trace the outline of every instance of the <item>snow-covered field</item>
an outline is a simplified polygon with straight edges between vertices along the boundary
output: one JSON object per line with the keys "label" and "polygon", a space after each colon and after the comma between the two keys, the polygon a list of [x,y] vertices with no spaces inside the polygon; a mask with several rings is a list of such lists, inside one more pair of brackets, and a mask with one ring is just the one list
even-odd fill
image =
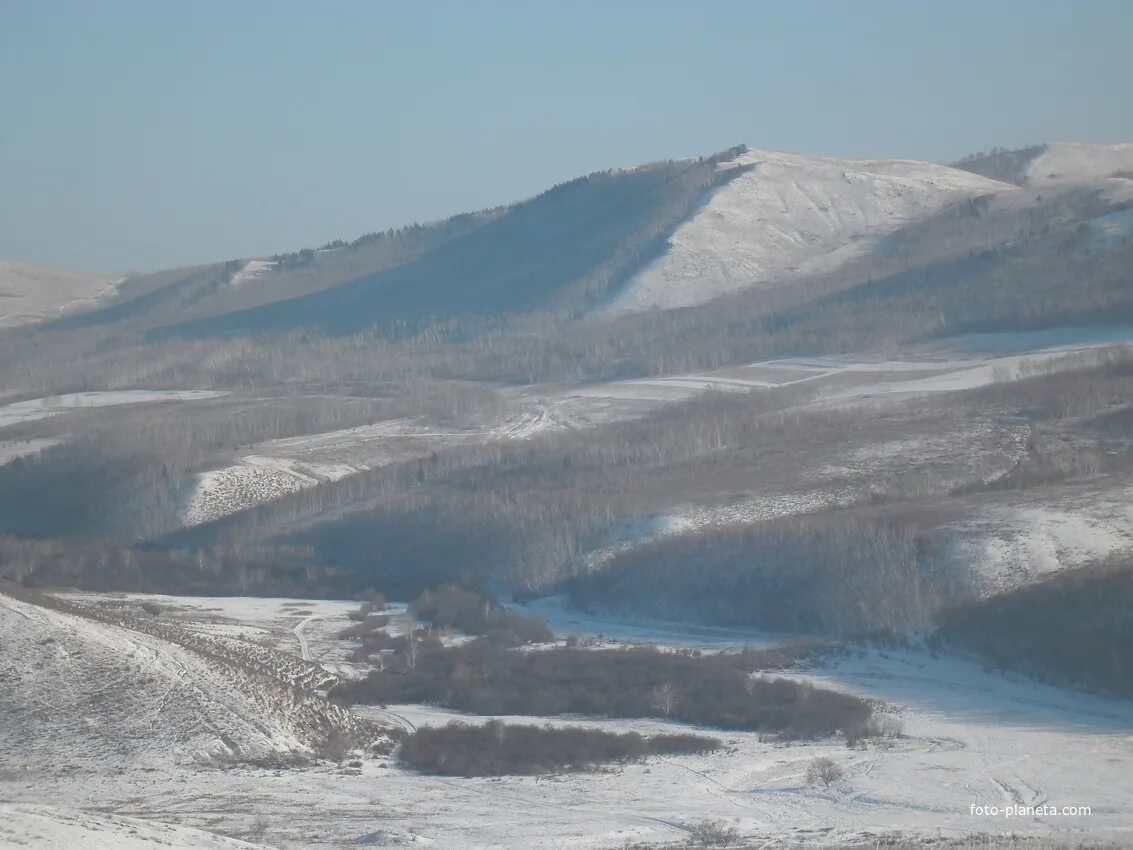
{"label": "snow-covered field", "polygon": [[[405,771],[389,756],[366,756],[359,767],[323,762],[290,768],[208,763],[175,756],[170,735],[208,696],[226,700],[225,712],[246,711],[242,729],[274,724],[224,683],[211,683],[200,659],[181,656],[126,628],[70,622],[77,619],[0,598],[0,625],[5,643],[5,675],[19,674],[21,687],[0,691],[0,697],[19,706],[21,727],[13,734],[6,704],[0,790],[3,803],[0,842],[103,847],[230,847],[232,838],[253,838],[278,848],[419,844],[439,848],[616,848],[629,841],[684,842],[692,825],[705,818],[735,824],[745,836],[817,846],[899,833],[923,838],[980,833],[1042,834],[1068,840],[1133,839],[1133,706],[993,674],[959,658],[916,651],[860,652],[795,676],[874,699],[904,727],[902,737],[852,750],[837,742],[777,743],[752,734],[703,729],[659,721],[570,718],[504,718],[514,722],[582,725],[647,734],[685,729],[719,737],[726,748],[708,755],[656,757],[591,774],[489,779],[434,778]],[[223,636],[242,629],[301,657],[335,659],[343,651],[334,635],[356,603],[129,596],[160,604],[178,624]],[[592,620],[550,600],[530,606],[563,632],[709,650],[767,643],[762,633],[666,624],[624,624]],[[413,727],[474,718],[427,706],[399,705],[355,709],[375,721]],[[1090,806],[1089,816],[977,816],[971,805]],[[820,754],[836,760],[846,774],[828,789],[807,784],[806,764]],[[184,724],[179,735],[216,738],[208,724]],[[157,697],[145,708],[133,692]]]}
{"label": "snow-covered field", "polygon": [[189,401],[210,399],[225,395],[224,391],[202,390],[119,390],[113,391],[72,393],[22,401],[0,406],[0,428],[37,420],[79,409],[135,404],[163,401]]}
{"label": "snow-covered field", "polygon": [[949,167],[913,161],[869,161],[795,155],[751,149],[723,167],[748,166],[753,168],[715,192],[701,210],[675,230],[667,252],[632,278],[625,288],[601,311],[605,316],[654,308],[670,309],[701,303],[727,293],[754,286],[782,282],[835,269],[872,249],[882,237],[962,199],[1012,188],[1006,184]]}

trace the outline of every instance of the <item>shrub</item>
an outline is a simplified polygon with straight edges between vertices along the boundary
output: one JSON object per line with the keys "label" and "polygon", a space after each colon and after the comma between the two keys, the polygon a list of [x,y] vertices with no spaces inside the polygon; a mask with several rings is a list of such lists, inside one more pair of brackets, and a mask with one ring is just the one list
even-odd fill
{"label": "shrub", "polygon": [[505,725],[497,720],[481,725],[451,723],[442,727],[424,727],[406,736],[398,757],[406,766],[424,773],[455,776],[534,775],[566,771],[589,771],[601,765],[640,759],[650,754],[703,752],[719,748],[718,740],[688,734],[645,737],[635,732],[621,734],[579,727],[552,728],[529,725]]}
{"label": "shrub", "polygon": [[[477,714],[541,716],[571,714],[611,717],[665,717],[722,728],[759,731],[791,738],[818,738],[842,731],[849,739],[865,736],[872,714],[871,705],[856,697],[785,679],[752,676],[751,671],[784,661],[779,651],[712,654],[701,657],[644,647],[603,650],[559,648],[528,652],[505,649],[481,639],[448,649],[436,641],[418,641],[415,663],[373,671],[362,681],[340,683],[333,691],[335,698],[347,703],[431,703]],[[668,715],[657,697],[658,689],[669,685],[674,691]]]}
{"label": "shrub", "polygon": [[409,609],[418,618],[429,621],[436,626],[455,629],[469,635],[482,636],[502,645],[515,646],[554,641],[554,635],[542,620],[527,618],[498,606],[488,596],[447,583],[433,590],[425,590]]}
{"label": "shrub", "polygon": [[704,820],[693,826],[689,834],[689,843],[695,846],[706,847],[727,847],[737,842],[739,838],[737,827],[726,825],[722,822]]}
{"label": "shrub", "polygon": [[808,764],[806,770],[806,778],[808,783],[812,785],[820,784],[824,787],[828,787],[842,777],[844,773],[841,767],[831,759],[826,757],[817,757]]}

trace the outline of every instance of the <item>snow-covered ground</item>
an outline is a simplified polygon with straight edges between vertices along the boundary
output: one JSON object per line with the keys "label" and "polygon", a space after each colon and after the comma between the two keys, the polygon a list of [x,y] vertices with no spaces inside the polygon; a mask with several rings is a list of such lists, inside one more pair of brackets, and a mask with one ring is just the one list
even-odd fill
{"label": "snow-covered ground", "polygon": [[1120,554],[1133,554],[1133,485],[1105,486],[1105,482],[1088,482],[1003,497],[1001,501],[978,504],[970,517],[946,528],[948,556],[973,567],[988,591],[1010,589],[1052,572],[1084,566]]}
{"label": "snow-covered ground", "polygon": [[[217,767],[171,758],[160,746],[146,753],[94,746],[103,737],[129,742],[156,714],[125,704],[112,728],[98,701],[61,699],[55,666],[41,667],[39,653],[85,658],[108,641],[100,628],[77,637],[69,625],[53,620],[54,631],[43,632],[38,608],[7,604],[0,611],[5,643],[21,650],[2,656],[10,668],[50,671],[34,678],[35,687],[0,691],[0,698],[15,696],[42,728],[35,742],[7,737],[0,774],[0,841],[74,841],[66,846],[238,846],[218,836],[259,839],[279,849],[415,843],[438,848],[577,848],[618,848],[631,841],[684,842],[692,825],[706,818],[733,824],[747,837],[811,845],[867,840],[892,833],[923,837],[993,833],[1039,834],[1069,841],[1133,839],[1133,706],[995,674],[959,658],[916,651],[856,653],[793,676],[874,699],[904,727],[902,737],[851,750],[839,742],[779,743],[752,735],[650,720],[508,717],[507,722],[579,725],[648,734],[686,730],[720,738],[726,748],[708,755],[656,757],[591,774],[473,779],[425,776],[403,770],[392,757],[366,756],[359,768],[325,763],[279,769],[235,764]],[[130,596],[161,604],[176,621],[221,633],[236,626],[263,633],[266,640],[295,653],[334,656],[331,624],[356,604],[300,600],[206,599]],[[669,646],[727,649],[767,642],[764,633],[664,624],[622,624],[580,616],[552,599],[528,607],[564,632]],[[165,656],[140,647],[132,632],[128,642],[113,634],[119,670],[110,665],[96,683],[121,701],[123,676],[134,667],[158,680],[151,692],[163,693]],[[428,706],[396,705],[355,710],[375,721],[413,727],[483,719]],[[1090,816],[973,816],[972,805],[1091,806]],[[828,789],[806,783],[806,765],[818,755],[834,759],[846,774]],[[156,718],[179,711],[186,691],[208,686],[194,674]],[[55,748],[29,760],[29,748]]]}
{"label": "snow-covered ground", "polygon": [[202,390],[119,390],[112,391],[72,393],[22,401],[0,406],[0,428],[45,418],[77,409],[134,404],[162,401],[189,401],[210,399],[225,395],[224,391]]}
{"label": "snow-covered ground", "polygon": [[351,428],[268,441],[255,445],[251,452],[229,465],[197,475],[191,483],[181,516],[186,525],[197,525],[325,481],[337,480],[355,473],[393,463],[428,456],[431,452],[454,446],[484,444],[500,440],[528,438],[546,430],[564,427],[564,423],[553,418],[546,406],[535,401],[496,422],[474,422],[462,428],[407,419],[389,420]]}
{"label": "snow-covered ground", "polygon": [[153,850],[160,847],[169,850],[247,850],[264,846],[221,836],[202,830],[126,817],[117,817],[92,811],[79,811],[45,805],[16,805],[0,804],[0,846],[36,848],[40,850],[69,850],[76,847],[85,850]]}
{"label": "snow-covered ground", "polygon": [[0,328],[17,326],[56,318],[65,313],[92,306],[115,295],[119,285],[126,279],[119,276],[67,271],[15,261],[0,261]]}
{"label": "snow-covered ground", "polygon": [[1031,185],[1048,185],[1053,183],[1084,182],[1112,177],[1116,173],[1133,174],[1133,144],[1098,144],[1061,142],[1047,145],[1030,163],[1027,171],[1026,182]]}
{"label": "snow-covered ground", "polygon": [[700,210],[675,230],[666,253],[637,274],[600,312],[609,316],[657,307],[667,309],[693,305],[741,289],[828,272],[874,248],[879,239],[954,202],[978,195],[1012,189],[1006,184],[949,167],[914,161],[869,161],[795,155],[751,149],[721,168],[747,166],[752,169],[718,190]]}

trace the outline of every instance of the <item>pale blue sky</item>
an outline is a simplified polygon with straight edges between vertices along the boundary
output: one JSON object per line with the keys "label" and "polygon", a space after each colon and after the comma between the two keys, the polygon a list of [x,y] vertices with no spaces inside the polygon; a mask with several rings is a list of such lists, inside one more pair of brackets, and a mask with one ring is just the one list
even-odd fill
{"label": "pale blue sky", "polygon": [[418,2],[249,2],[0,0],[0,257],[113,273],[273,253],[519,199],[568,178],[609,167],[708,153],[739,143],[801,152],[949,160],[974,150],[1052,140],[1133,141],[1129,54],[1133,38],[1133,0],[980,0],[859,2],[671,2],[667,0]]}

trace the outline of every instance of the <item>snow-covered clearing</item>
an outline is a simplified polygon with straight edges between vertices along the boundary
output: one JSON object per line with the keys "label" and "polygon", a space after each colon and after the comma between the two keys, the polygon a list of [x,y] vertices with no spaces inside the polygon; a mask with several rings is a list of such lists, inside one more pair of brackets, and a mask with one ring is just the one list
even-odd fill
{"label": "snow-covered clearing", "polygon": [[169,401],[191,401],[204,400],[226,395],[225,391],[201,390],[116,390],[65,394],[22,401],[0,406],[0,428],[37,420],[79,409]]}
{"label": "snow-covered clearing", "polygon": [[1013,187],[971,173],[934,164],[909,161],[869,161],[796,155],[751,149],[721,168],[747,166],[752,169],[716,191],[702,208],[675,231],[665,254],[635,275],[601,312],[608,316],[654,308],[670,309],[701,303],[744,288],[782,282],[832,270],[872,249],[883,237],[954,202]]}

